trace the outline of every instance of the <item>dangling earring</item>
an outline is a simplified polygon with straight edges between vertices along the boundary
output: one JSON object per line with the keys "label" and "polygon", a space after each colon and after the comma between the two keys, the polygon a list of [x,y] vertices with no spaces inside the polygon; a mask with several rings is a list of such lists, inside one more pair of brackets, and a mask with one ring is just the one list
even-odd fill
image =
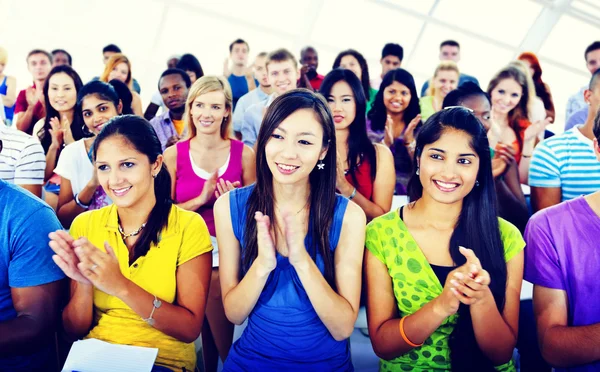
{"label": "dangling earring", "polygon": [[475,186],[478,187],[480,185],[478,180],[476,180]]}
{"label": "dangling earring", "polygon": [[324,170],[325,166],[325,164],[324,164],[322,159],[320,159],[317,165],[318,170]]}
{"label": "dangling earring", "polygon": [[416,170],[416,175],[419,175],[420,173],[418,166]]}

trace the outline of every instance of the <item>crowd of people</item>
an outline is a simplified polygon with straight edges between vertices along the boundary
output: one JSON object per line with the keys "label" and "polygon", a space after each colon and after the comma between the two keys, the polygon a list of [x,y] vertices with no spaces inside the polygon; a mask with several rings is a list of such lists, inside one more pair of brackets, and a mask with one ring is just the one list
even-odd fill
{"label": "crowd of people", "polygon": [[[87,83],[81,79],[67,50],[32,50],[25,58],[34,84],[16,94],[16,79],[7,73],[8,52],[0,46],[0,345],[0,371],[59,371],[72,341],[93,338],[112,343],[158,348],[153,371],[195,371],[198,365],[194,342],[201,337],[203,371],[216,371],[220,360],[225,371],[353,371],[350,340],[361,309],[366,309],[366,335],[380,361],[380,371],[600,371],[600,292],[593,282],[600,258],[594,242],[600,227],[600,41],[592,42],[583,54],[591,77],[589,83],[569,99],[564,133],[554,134],[546,128],[557,119],[550,88],[542,79],[542,68],[536,55],[527,51],[498,71],[487,85],[460,69],[460,44],[452,39],[439,44],[440,63],[419,91],[412,74],[402,67],[404,52],[401,44],[387,43],[381,53],[381,73],[371,79],[366,58],[353,48],[339,52],[329,73],[320,75],[318,53],[311,45],[300,50],[299,58],[285,48],[257,53],[252,65],[248,63],[250,48],[246,40],[233,40],[221,74],[205,75],[198,58],[191,54],[170,57],[145,109],[129,58],[114,43],[103,48],[105,71]],[[533,284],[533,299],[521,297],[524,280]],[[234,326],[247,322],[240,338],[234,342]]]}

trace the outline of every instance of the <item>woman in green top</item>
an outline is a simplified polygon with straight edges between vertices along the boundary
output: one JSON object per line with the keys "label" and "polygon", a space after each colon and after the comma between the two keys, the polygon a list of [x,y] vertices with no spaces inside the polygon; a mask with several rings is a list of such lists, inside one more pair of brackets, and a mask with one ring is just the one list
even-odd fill
{"label": "woman in green top", "polygon": [[450,107],[433,115],[423,126],[417,138],[414,166],[415,172],[408,185],[410,204],[373,220],[367,227],[365,270],[367,293],[367,311],[369,331],[375,352],[381,358],[380,371],[425,371],[436,370],[469,371],[515,371],[512,356],[518,334],[519,301],[523,270],[523,250],[525,243],[516,227],[497,217],[496,202],[489,147],[484,128],[470,110],[460,107]]}

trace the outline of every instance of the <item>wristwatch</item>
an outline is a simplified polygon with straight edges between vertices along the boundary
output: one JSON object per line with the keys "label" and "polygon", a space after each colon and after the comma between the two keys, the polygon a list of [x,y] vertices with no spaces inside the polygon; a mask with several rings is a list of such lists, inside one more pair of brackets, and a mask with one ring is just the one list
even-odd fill
{"label": "wristwatch", "polygon": [[412,142],[404,142],[404,144],[407,148],[409,151],[413,152],[415,150],[416,146],[416,141],[414,138]]}

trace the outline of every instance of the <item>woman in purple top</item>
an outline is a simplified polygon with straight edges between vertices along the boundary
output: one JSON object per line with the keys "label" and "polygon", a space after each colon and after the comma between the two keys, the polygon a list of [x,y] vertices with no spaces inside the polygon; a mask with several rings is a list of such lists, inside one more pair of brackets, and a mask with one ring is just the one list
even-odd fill
{"label": "woman in purple top", "polygon": [[178,206],[184,209],[198,212],[205,220],[213,241],[213,270],[206,311],[207,324],[203,327],[202,337],[205,371],[216,371],[219,357],[225,361],[232,343],[233,333],[233,324],[228,321],[225,315],[221,298],[218,271],[219,264],[213,212],[213,205],[219,196],[237,187],[248,185],[255,181],[255,156],[253,150],[239,141],[230,138],[232,134],[231,130],[232,96],[230,87],[225,78],[206,76],[197,80],[190,89],[186,104],[184,119],[191,137],[168,148],[164,155],[172,180],[172,198]]}
{"label": "woman in purple top", "polygon": [[412,170],[412,159],[414,154],[416,130],[421,121],[419,101],[412,75],[406,70],[400,68],[390,71],[385,75],[374,101],[372,109],[368,113],[368,122],[369,136],[373,142],[384,143],[393,152],[396,174],[396,195],[407,195],[406,189]]}

